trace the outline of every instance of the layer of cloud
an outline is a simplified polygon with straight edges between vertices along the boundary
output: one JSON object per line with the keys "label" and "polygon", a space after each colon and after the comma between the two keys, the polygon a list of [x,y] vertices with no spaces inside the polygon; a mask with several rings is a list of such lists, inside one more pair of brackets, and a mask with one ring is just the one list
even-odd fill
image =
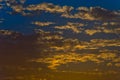
{"label": "layer of cloud", "polygon": [[[82,62],[82,63],[91,61],[92,62],[97,63],[98,64],[103,63],[107,61],[111,61],[111,62],[115,59],[117,58],[117,54],[113,53],[104,53],[96,54],[92,54],[88,53],[90,54],[84,54],[86,53],[83,54],[69,53],[65,54],[61,54],[55,55],[51,57],[46,58],[42,58],[34,60],[32,61],[45,63],[49,64],[48,67],[48,68],[53,69],[55,69],[61,65],[69,63],[78,63]],[[119,67],[120,67],[119,64],[120,60],[117,64],[116,62],[114,66]],[[106,65],[108,65],[107,63]]]}

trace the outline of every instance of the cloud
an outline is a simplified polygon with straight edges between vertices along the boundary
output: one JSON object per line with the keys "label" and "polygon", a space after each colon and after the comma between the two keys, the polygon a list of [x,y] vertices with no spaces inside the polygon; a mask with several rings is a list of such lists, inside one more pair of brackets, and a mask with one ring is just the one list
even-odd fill
{"label": "cloud", "polygon": [[[77,63],[82,62],[82,63],[91,61],[98,64],[105,63],[107,61],[113,60],[118,57],[117,56],[115,53],[103,53],[97,54],[87,53],[89,54],[85,53],[81,54],[72,53],[68,53],[66,54],[60,54],[54,55],[50,57],[42,58],[33,60],[33,61],[38,62],[49,64],[48,67],[48,68],[52,69],[56,69],[58,67],[62,65],[64,65],[68,63]],[[119,67],[119,64],[117,64],[117,67]],[[107,66],[109,65],[111,64],[107,64]]]}
{"label": "cloud", "polygon": [[[46,65],[45,66],[49,68],[51,70],[58,70],[59,72],[58,68],[64,65],[66,65],[70,63],[74,64],[79,63],[83,63],[87,64],[88,62],[97,65],[98,63],[101,67],[104,63],[106,68],[113,67],[119,68],[120,59],[119,56],[119,50],[116,49],[112,50],[108,49],[110,48],[104,48],[107,47],[119,47],[120,45],[119,40],[113,39],[114,40],[98,39],[93,39],[90,41],[81,41],[77,39],[71,39],[73,38],[67,39],[69,38],[65,38],[60,34],[62,33],[57,33],[53,32],[45,31],[37,29],[36,31],[35,29],[35,34],[33,36],[29,36],[29,38],[23,35],[22,39],[23,37],[24,46],[28,48],[28,49],[33,49],[34,46],[36,51],[32,53],[36,53],[40,55],[40,58],[39,56],[35,57],[33,57],[26,61],[41,63]],[[10,36],[15,37],[15,35],[19,35],[16,33],[11,31],[5,30],[1,30],[0,33],[0,35],[5,36],[6,39],[10,41],[9,35]],[[31,44],[28,44],[31,45],[32,43],[32,48],[31,48],[27,45],[24,43],[27,43],[29,40]],[[35,40],[30,41],[31,38]],[[16,39],[19,39],[17,36]],[[21,47],[20,50],[21,51],[22,51]],[[1,44],[0,47],[2,46]],[[9,38],[6,38],[7,37]]]}
{"label": "cloud", "polygon": [[[99,7],[89,7],[91,8],[85,7],[78,7],[76,10],[74,7],[70,6],[63,6],[55,5],[51,3],[46,3],[36,4],[32,4],[25,7],[26,6],[22,6],[25,4],[18,4],[18,2],[14,1],[10,1],[9,4],[10,2],[10,6],[15,12],[20,13],[25,16],[25,15],[29,15],[33,14],[31,15],[37,15],[33,13],[37,13],[37,11],[39,15],[42,11],[43,11],[51,13],[61,14],[61,17],[70,18],[77,18],[85,20],[104,20],[102,21],[109,20],[120,20],[120,12],[118,11],[112,11]],[[75,11],[75,13],[72,13],[72,11]]]}
{"label": "cloud", "polygon": [[1,18],[0,19],[0,23],[1,23],[6,19]]}
{"label": "cloud", "polygon": [[56,24],[52,22],[42,22],[36,21],[31,23],[38,26],[48,26],[52,24]]}
{"label": "cloud", "polygon": [[107,63],[107,66],[113,66],[113,64],[111,63]]}
{"label": "cloud", "polygon": [[15,12],[19,13],[23,12],[23,8],[24,9],[22,5],[17,5],[15,6],[11,6],[11,7]]}
{"label": "cloud", "polygon": [[[41,44],[43,44],[47,46],[47,45],[48,43],[48,47],[44,50],[46,54],[48,53],[51,55],[45,56],[42,58],[36,58],[29,61],[35,62],[48,64],[47,65],[47,67],[50,69],[56,69],[62,65],[65,65],[69,63],[83,63],[92,62],[96,64],[100,64],[101,65],[102,63],[106,64],[107,67],[113,66],[118,67],[118,66],[113,65],[115,64],[115,62],[116,60],[118,64],[120,61],[118,60],[119,56],[118,55],[119,51],[117,50],[113,50],[105,49],[104,51],[104,47],[109,47],[113,46],[115,47],[120,46],[119,41],[120,40],[114,40],[116,39],[111,40],[101,39],[94,39],[88,42],[86,41],[80,41],[77,39],[69,39],[61,38],[60,40],[60,35],[54,35],[49,32],[39,31],[37,32],[41,35],[39,36],[38,37],[36,43]],[[59,39],[57,39],[53,36],[58,36]],[[93,49],[97,51],[93,52],[92,51]],[[57,40],[59,43],[56,44]],[[83,53],[82,50],[85,50]],[[109,64],[107,63],[112,63],[110,64]],[[89,52],[86,51],[88,50]],[[53,40],[54,39],[56,40]],[[112,65],[111,64],[112,64],[114,64]]]}
{"label": "cloud", "polygon": [[41,11],[41,10],[52,13],[65,13],[69,12],[74,8],[72,7],[66,6],[60,7],[62,6],[55,5],[51,3],[41,3],[43,4],[33,5],[28,5],[30,6],[26,7],[26,10],[31,11]]}
{"label": "cloud", "polygon": [[118,56],[114,53],[102,53],[96,57],[106,60],[111,60],[115,58],[116,57]]}
{"label": "cloud", "polygon": [[23,4],[27,1],[25,0],[3,0],[3,2],[5,2],[8,6],[13,5],[19,4]]}
{"label": "cloud", "polygon": [[1,4],[0,5],[0,9],[3,9],[3,6],[5,5]]}
{"label": "cloud", "polygon": [[[30,50],[34,49],[33,53],[36,55],[36,53],[40,55],[40,59],[38,55],[36,59],[31,59],[31,61],[47,64],[46,66],[50,69],[56,69],[62,65],[66,65],[70,63],[86,63],[86,65],[89,61],[90,63],[99,64],[101,67],[104,63],[108,69],[108,67],[115,67],[119,68],[120,59],[118,54],[119,52],[118,48],[120,47],[120,42],[118,38],[110,39],[101,39],[101,37],[99,37],[100,39],[93,38],[91,37],[98,33],[113,34],[118,34],[119,36],[120,31],[119,16],[120,16],[119,12],[115,11],[109,11],[109,10],[98,7],[93,7],[89,8],[85,7],[80,7],[76,9],[73,8],[75,7],[69,6],[65,6],[55,5],[51,3],[45,3],[28,5],[24,5],[24,0],[18,4],[19,3],[14,0],[12,1],[13,0],[7,2],[7,5],[13,9],[13,12],[19,13],[23,15],[25,15],[21,17],[27,18],[25,17],[26,15],[30,15],[32,14],[36,16],[38,13],[39,15],[43,12],[53,14],[59,14],[57,18],[59,19],[59,17],[66,20],[66,23],[63,25],[58,24],[54,22],[46,21],[47,22],[36,21],[32,21],[32,24],[43,27],[45,26],[49,26],[53,24],[55,24],[56,25],[51,27],[55,29],[52,32],[51,30],[45,31],[40,29],[36,29],[34,30],[35,34],[29,36],[25,36],[20,33],[15,32],[7,30],[0,30],[0,41],[5,39],[10,42],[11,38],[17,40],[21,40],[21,38],[19,39],[19,36],[22,35],[23,42],[20,43],[22,43]],[[71,31],[74,33],[75,37],[74,39],[70,37],[70,38],[65,37],[64,31]],[[79,38],[81,38],[85,37],[78,33],[88,34],[87,35],[92,39],[85,39],[88,41],[83,41]],[[25,51],[20,48],[20,52]],[[76,20],[73,22],[69,22],[73,20]],[[102,20],[100,21],[95,21],[97,20]],[[111,21],[106,21],[108,20],[113,20]],[[29,39],[33,39],[32,41]],[[71,12],[74,11],[76,12]],[[29,42],[31,43],[26,43]],[[2,46],[1,44],[0,47]],[[28,53],[30,52],[29,50]]]}
{"label": "cloud", "polygon": [[1,3],[3,0],[0,0]]}
{"label": "cloud", "polygon": [[[84,33],[90,35],[91,36],[97,33],[101,33],[99,34],[103,33],[108,34],[114,34],[119,36],[120,32],[118,31],[120,31],[119,26],[120,24],[118,22],[114,21],[110,21],[108,22],[104,21],[101,23],[97,22],[99,23],[95,22],[94,21],[93,27],[89,28],[84,27],[87,29],[84,29]],[[88,24],[88,26],[89,26],[89,25]]]}
{"label": "cloud", "polygon": [[[0,30],[0,40],[4,42],[4,41],[13,42],[16,40],[19,40],[22,36],[23,38],[23,34],[22,34],[18,32],[6,30]],[[2,46],[2,45],[1,44],[1,46]]]}
{"label": "cloud", "polygon": [[117,22],[110,21],[112,22],[104,22],[103,21],[102,26],[119,26],[120,24],[120,23],[116,21]]}
{"label": "cloud", "polygon": [[97,33],[102,33],[111,34],[115,34],[119,35],[120,34],[119,30],[120,32],[120,29],[118,28],[114,29],[87,29],[86,28],[85,33],[91,36]]}
{"label": "cloud", "polygon": [[116,67],[120,67],[120,63],[116,63],[115,65]]}
{"label": "cloud", "polygon": [[[46,42],[48,41],[48,43],[51,42],[52,39],[54,41],[54,40],[57,41],[57,40],[62,40],[65,37],[61,36],[61,33],[58,32],[53,32],[53,33],[50,32],[49,31],[44,31],[40,29],[38,30],[39,29],[35,30],[35,33],[39,36],[37,36],[37,42],[39,43],[39,42],[43,42],[44,43],[44,41],[46,41]],[[43,41],[43,40],[45,40]]]}
{"label": "cloud", "polygon": [[111,11],[108,10],[103,8],[97,7],[89,7],[91,8],[84,7],[80,7],[77,9],[79,12],[72,15],[71,13],[71,15],[67,14],[63,14],[62,17],[71,18],[77,18],[89,20],[110,20],[108,19],[112,20],[115,20],[120,19],[119,16],[120,18],[120,13],[119,12]]}
{"label": "cloud", "polygon": [[16,34],[20,34],[17,32],[6,30],[0,30],[0,34],[4,36],[10,36]]}
{"label": "cloud", "polygon": [[93,35],[97,33],[101,33],[102,31],[98,29],[99,30],[91,29],[87,29],[86,28],[85,33],[92,36]]}
{"label": "cloud", "polygon": [[83,23],[73,23],[69,22],[65,25],[61,26],[55,26],[56,29],[65,30],[71,30],[75,33],[80,33],[82,31],[82,27],[85,26]]}
{"label": "cloud", "polygon": [[27,0],[20,0],[20,3],[24,4],[26,1]]}
{"label": "cloud", "polygon": [[117,58],[112,61],[113,62],[117,63],[120,62],[120,57]]}
{"label": "cloud", "polygon": [[[51,50],[56,53],[55,54],[47,57],[47,56],[44,58],[40,58],[32,60],[36,62],[44,63],[48,64],[48,68],[53,69],[58,69],[56,68],[62,65],[65,65],[69,63],[75,63],[82,62],[82,63],[91,61],[92,62],[96,63],[97,64],[105,63],[107,67],[108,65],[108,68],[111,64],[106,63],[107,60],[109,62],[113,64],[116,63],[112,61],[115,61],[120,62],[120,60],[118,60],[119,56],[117,55],[119,51],[117,50],[111,50],[105,49],[107,50],[101,50],[100,48],[108,46],[120,46],[118,40],[109,40],[95,39],[90,41],[92,42],[87,42],[83,41],[83,42],[78,40],[70,39],[68,40],[66,39],[60,43],[64,45],[58,46],[60,45],[56,46],[56,45],[51,46],[47,52],[49,52],[49,50]],[[78,50],[86,50],[86,51],[90,49],[95,49],[100,51],[92,53],[88,52],[90,53],[84,53],[86,52],[79,53]],[[115,66],[114,64],[113,66]],[[117,65],[116,67],[118,67]]]}
{"label": "cloud", "polygon": [[[63,6],[55,5],[51,3],[42,3],[40,4],[35,4],[37,5],[31,4],[33,5],[28,5],[27,7],[23,7],[23,4],[18,4],[20,5],[16,4],[18,5],[10,5],[10,6],[15,12],[20,13],[25,16],[26,15],[30,15],[30,14],[34,15],[33,12],[36,13],[34,12],[39,12],[39,14],[42,10],[43,11],[51,13],[57,13],[61,14],[64,13],[68,13],[75,8],[71,7],[72,6]],[[30,13],[26,13],[26,11],[28,12]],[[35,13],[35,15],[36,15],[36,14]]]}
{"label": "cloud", "polygon": [[[120,46],[119,39],[113,39],[109,40],[103,39],[92,39],[91,42],[92,46],[96,47],[94,46],[99,47],[109,47],[112,46],[110,47],[114,46],[118,46],[119,47]],[[101,44],[101,42],[102,42],[102,43]]]}
{"label": "cloud", "polygon": [[[85,41],[80,41],[77,39],[64,39],[63,37],[63,41],[62,39],[61,44],[64,44],[61,46],[58,45],[58,46],[55,45],[50,47],[52,48],[49,48],[55,51],[55,52],[59,52],[60,51],[65,53],[68,52],[75,52],[76,53],[77,52],[78,54],[78,51],[84,50],[88,51],[87,50],[89,51],[94,50],[98,50],[102,48],[109,47],[119,47],[120,45],[119,40],[114,40],[113,38],[113,40],[99,39],[93,39],[89,42]],[[110,51],[104,51],[110,53],[112,52]],[[115,53],[118,53],[116,50]]]}

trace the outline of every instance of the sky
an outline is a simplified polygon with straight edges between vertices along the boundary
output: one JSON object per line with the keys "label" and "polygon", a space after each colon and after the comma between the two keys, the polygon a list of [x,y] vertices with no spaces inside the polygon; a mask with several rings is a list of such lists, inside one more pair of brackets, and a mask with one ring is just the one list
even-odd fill
{"label": "sky", "polygon": [[0,0],[0,80],[119,80],[120,78],[120,38],[120,5],[119,7],[120,1],[118,0],[61,0],[6,0]]}
{"label": "sky", "polygon": [[40,3],[43,2],[47,2],[56,4],[64,6],[63,5],[73,6],[77,8],[77,7],[81,6],[85,6],[89,7],[94,6],[98,6],[106,8],[112,10],[119,10],[120,8],[119,4],[120,2],[119,0],[113,1],[115,0],[55,0],[57,1],[51,0],[42,0],[38,1],[40,0],[32,1],[34,0],[29,0],[28,3],[36,3],[36,5],[39,1]]}

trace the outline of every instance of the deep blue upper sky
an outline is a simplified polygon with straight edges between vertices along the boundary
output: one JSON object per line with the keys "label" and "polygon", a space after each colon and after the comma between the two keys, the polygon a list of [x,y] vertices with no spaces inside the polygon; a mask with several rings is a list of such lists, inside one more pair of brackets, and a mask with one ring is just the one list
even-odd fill
{"label": "deep blue upper sky", "polygon": [[94,6],[98,6],[112,10],[120,10],[120,0],[28,0],[28,3],[32,4],[35,3],[39,3],[40,1],[40,3],[44,2],[55,3],[53,4],[63,5],[67,5],[76,7],[83,6],[88,6],[86,7]]}
{"label": "deep blue upper sky", "polygon": [[[39,4],[44,2],[48,3],[52,3],[56,5],[65,6],[63,5],[71,6],[75,7],[75,8],[83,6],[87,7],[91,7],[92,5],[92,7],[99,6],[103,8],[105,8],[109,10],[120,10],[120,0],[26,0],[28,1],[24,4]],[[31,19],[31,16],[30,18],[28,17],[21,16],[20,14],[12,15],[8,15],[7,10],[9,10],[9,8],[4,8],[6,9],[0,10],[0,18],[6,19],[3,21],[4,22],[0,24],[0,29],[5,29],[9,30],[10,29],[23,32],[26,33],[26,32],[29,33],[29,30],[31,34],[31,29],[33,25],[29,24],[31,23],[33,19],[36,20],[36,17],[35,17]],[[47,16],[45,13],[44,16],[40,18],[43,21],[47,19],[48,21],[50,18],[50,21],[54,21],[53,22],[57,20],[56,18],[58,18],[58,17],[51,15],[53,16],[49,15]],[[61,20],[61,21],[65,22],[65,19],[59,18],[59,21]],[[46,16],[48,17],[46,19],[45,15]],[[38,15],[37,17],[39,18]]]}

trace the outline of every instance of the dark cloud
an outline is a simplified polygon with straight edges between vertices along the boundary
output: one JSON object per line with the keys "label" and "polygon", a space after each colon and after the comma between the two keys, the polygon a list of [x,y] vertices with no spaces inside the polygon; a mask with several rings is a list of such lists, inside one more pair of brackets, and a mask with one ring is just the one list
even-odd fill
{"label": "dark cloud", "polygon": [[71,15],[65,14],[61,15],[64,17],[71,18],[77,18],[91,20],[120,20],[120,13],[115,11],[111,11],[100,7],[89,7],[91,8],[84,7],[80,7],[77,9],[79,12],[72,15],[71,13]]}

